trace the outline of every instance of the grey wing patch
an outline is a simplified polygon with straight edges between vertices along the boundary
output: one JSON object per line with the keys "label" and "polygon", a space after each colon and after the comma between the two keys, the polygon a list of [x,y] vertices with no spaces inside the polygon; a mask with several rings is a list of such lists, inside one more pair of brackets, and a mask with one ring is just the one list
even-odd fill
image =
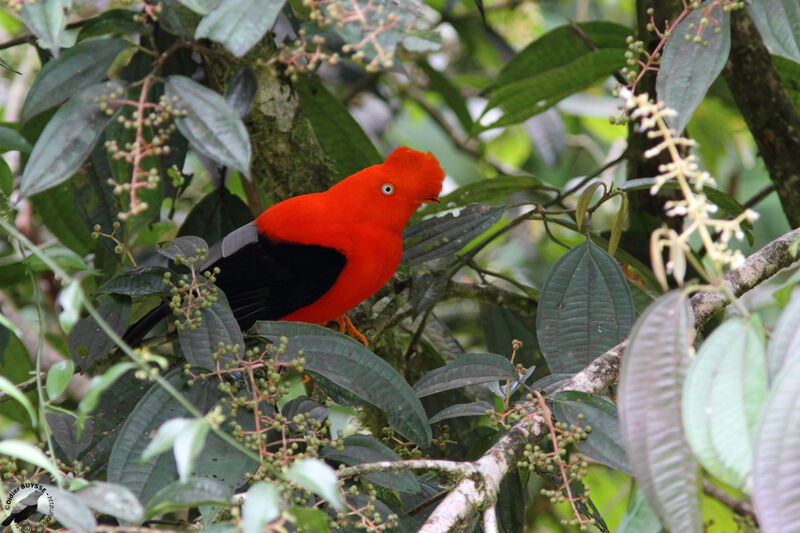
{"label": "grey wing patch", "polygon": [[231,256],[245,246],[258,242],[258,231],[255,222],[251,222],[233,231],[210,247],[205,260],[200,267],[200,271],[207,269],[223,258]]}

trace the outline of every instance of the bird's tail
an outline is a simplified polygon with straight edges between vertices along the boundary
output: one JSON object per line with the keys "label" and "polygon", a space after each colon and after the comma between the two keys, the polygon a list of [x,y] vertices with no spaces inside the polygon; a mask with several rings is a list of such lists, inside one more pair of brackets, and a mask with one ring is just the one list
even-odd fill
{"label": "bird's tail", "polygon": [[11,514],[2,522],[2,526],[8,526],[12,523],[14,519],[14,515],[12,514]]}
{"label": "bird's tail", "polygon": [[134,347],[139,345],[144,338],[158,323],[169,315],[169,310],[166,304],[162,304],[152,310],[129,328],[123,335],[123,340],[130,346]]}

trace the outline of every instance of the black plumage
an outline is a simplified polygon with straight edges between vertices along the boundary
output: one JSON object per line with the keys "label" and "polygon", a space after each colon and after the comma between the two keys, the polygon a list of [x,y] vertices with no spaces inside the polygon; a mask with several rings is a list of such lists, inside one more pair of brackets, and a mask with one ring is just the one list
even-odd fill
{"label": "black plumage", "polygon": [[[242,330],[248,329],[258,320],[277,320],[316,301],[333,286],[346,264],[346,257],[342,252],[330,247],[273,241],[259,232],[252,222],[236,230],[210,248],[205,261],[199,265],[199,272],[212,271],[216,266],[220,269],[214,284],[224,292],[235,318]],[[129,344],[135,345],[160,321],[168,316],[169,308],[163,303],[128,329],[123,338]]]}

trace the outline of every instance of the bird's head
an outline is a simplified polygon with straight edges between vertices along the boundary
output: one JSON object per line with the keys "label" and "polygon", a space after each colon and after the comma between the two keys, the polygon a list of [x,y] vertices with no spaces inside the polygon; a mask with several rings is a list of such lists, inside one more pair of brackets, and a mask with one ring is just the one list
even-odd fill
{"label": "bird's head", "polygon": [[[413,213],[424,203],[437,203],[445,174],[433,154],[416,151],[406,147],[399,147],[390,154],[384,163],[369,167],[341,181],[330,189],[331,193],[348,199],[348,205],[353,205],[353,199],[363,209],[369,212],[369,218],[394,230],[401,231]],[[365,214],[359,212],[359,218],[363,219]]]}

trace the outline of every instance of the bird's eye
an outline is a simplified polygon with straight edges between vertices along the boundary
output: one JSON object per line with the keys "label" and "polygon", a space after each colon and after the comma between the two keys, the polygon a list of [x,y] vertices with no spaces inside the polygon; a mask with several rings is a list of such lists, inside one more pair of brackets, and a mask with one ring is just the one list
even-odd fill
{"label": "bird's eye", "polygon": [[391,184],[386,184],[382,185],[381,188],[382,193],[388,196],[388,195],[392,195],[394,192],[394,186]]}

